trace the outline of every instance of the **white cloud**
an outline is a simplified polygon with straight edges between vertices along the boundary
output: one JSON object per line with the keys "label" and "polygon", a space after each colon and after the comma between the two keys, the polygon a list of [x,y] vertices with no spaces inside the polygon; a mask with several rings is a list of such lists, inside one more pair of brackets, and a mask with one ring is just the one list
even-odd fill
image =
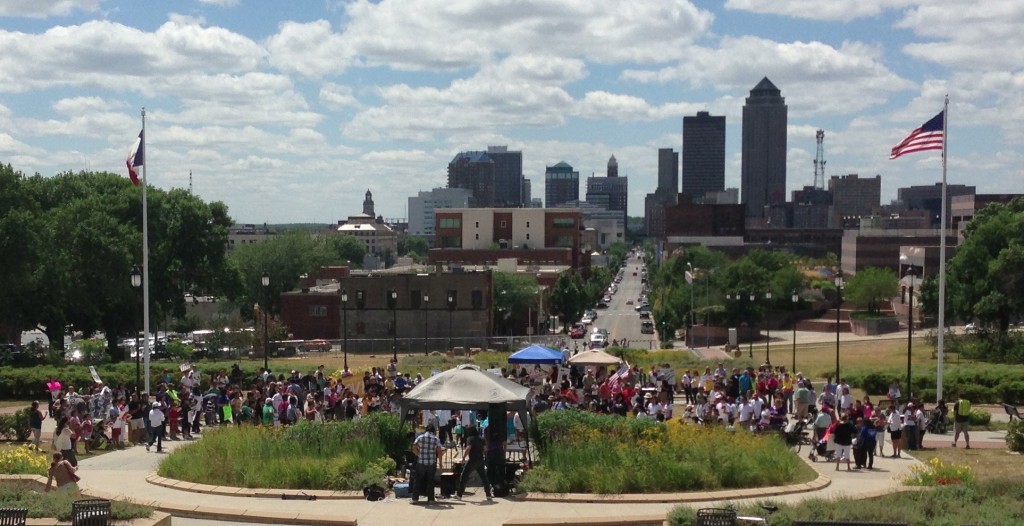
{"label": "white cloud", "polygon": [[222,7],[234,7],[239,4],[239,0],[197,0],[201,3],[210,5],[214,5]]}
{"label": "white cloud", "polygon": [[353,94],[351,87],[332,83],[325,83],[321,88],[319,94],[319,101],[329,108],[333,109],[337,109],[349,107],[358,107],[360,104]]}
{"label": "white cloud", "polygon": [[0,5],[0,17],[46,18],[52,16],[65,16],[77,11],[91,12],[98,9],[101,0],[4,0]]}
{"label": "white cloud", "polygon": [[695,47],[676,65],[658,70],[625,70],[623,79],[645,82],[660,82],[685,81],[695,86],[711,85],[720,90],[749,90],[765,75],[781,90],[794,115],[809,115],[853,113],[886,101],[893,92],[912,89],[914,85],[888,69],[881,60],[882,49],[859,42],[845,42],[838,48],[819,42],[778,42],[754,36],[724,37],[717,48]]}
{"label": "white cloud", "polygon": [[714,16],[684,0],[670,0],[658,2],[623,2],[616,0],[532,0],[512,3],[502,0],[385,0],[378,2],[358,0],[346,6],[347,25],[335,33],[328,21],[282,24],[278,33],[267,40],[273,66],[286,71],[294,71],[306,76],[320,76],[341,73],[354,64],[388,67],[399,70],[434,70],[451,71],[475,67],[505,56],[549,54],[555,49],[562,58],[578,57],[605,64],[626,62],[657,63],[679,58],[689,44],[707,32]]}
{"label": "white cloud", "polygon": [[933,38],[933,42],[912,42],[903,47],[904,52],[912,56],[952,68],[970,70],[1021,70],[1021,50],[1024,46],[1024,33],[1020,29],[1024,24],[1024,3],[1000,0],[980,0],[972,2],[961,2],[954,0],[936,0],[925,3],[908,12],[896,26],[913,30],[919,36]]}
{"label": "white cloud", "polygon": [[726,0],[725,5],[727,9],[752,12],[760,14],[772,14],[804,19],[838,21],[846,22],[859,18],[877,16],[885,10],[897,9],[913,3],[917,0],[859,0],[855,1],[843,0]]}
{"label": "white cloud", "polygon": [[219,27],[204,27],[199,20],[172,15],[169,20],[152,33],[105,20],[95,20],[72,26],[56,26],[39,35],[0,30],[0,91],[17,92],[57,86],[95,86],[122,91],[134,89],[144,90],[146,86],[165,76],[207,72],[234,73],[249,71],[259,67],[264,60],[265,52],[261,47],[247,37]]}

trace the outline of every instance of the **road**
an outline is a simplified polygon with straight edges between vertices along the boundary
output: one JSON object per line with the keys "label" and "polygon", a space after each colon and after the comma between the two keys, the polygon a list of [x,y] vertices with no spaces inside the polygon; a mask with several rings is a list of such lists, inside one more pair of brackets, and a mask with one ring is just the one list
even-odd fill
{"label": "road", "polygon": [[[635,308],[642,289],[641,274],[638,269],[642,264],[641,258],[631,257],[627,259],[622,281],[618,285],[618,292],[612,296],[608,309],[597,309],[598,317],[592,326],[608,330],[610,340],[628,340],[631,347],[656,349],[658,345],[656,334],[641,334],[640,319]],[[627,304],[628,300],[632,300],[632,304]]]}

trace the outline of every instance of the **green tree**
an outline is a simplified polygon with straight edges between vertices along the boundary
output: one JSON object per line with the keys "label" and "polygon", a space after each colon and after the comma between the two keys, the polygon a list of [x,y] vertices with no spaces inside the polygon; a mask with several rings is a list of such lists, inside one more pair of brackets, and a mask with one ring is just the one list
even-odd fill
{"label": "green tree", "polygon": [[[307,233],[299,231],[289,231],[275,236],[263,243],[239,246],[231,254],[232,264],[242,285],[241,292],[236,300],[239,307],[246,315],[251,316],[253,304],[269,305],[269,312],[278,312],[278,298],[282,292],[294,290],[301,276],[312,274],[324,266],[342,262],[333,248],[328,247],[328,242],[313,238]],[[265,289],[262,285],[262,277],[265,272],[268,276],[271,284]]]}
{"label": "green tree", "polygon": [[899,294],[899,279],[891,269],[876,267],[869,267],[858,272],[846,282],[844,297],[853,303],[866,306],[867,310],[872,313],[879,313],[882,302],[889,300]]}
{"label": "green tree", "polygon": [[352,268],[361,268],[364,257],[366,253],[366,245],[355,236],[347,235],[336,235],[327,238],[327,244],[332,252],[332,256],[339,262],[344,262]]}
{"label": "green tree", "polygon": [[[538,302],[539,284],[533,276],[516,274],[496,271],[493,275],[494,299],[494,328],[495,334],[519,334],[526,333],[525,329],[531,323],[528,317],[531,307],[535,312]],[[537,319],[541,318],[538,313]]]}
{"label": "green tree", "polygon": [[563,330],[567,331],[570,324],[580,320],[588,304],[585,293],[582,289],[583,284],[579,275],[573,272],[563,272],[559,277],[551,294],[551,307],[563,324]]}
{"label": "green tree", "polygon": [[6,328],[8,332],[0,335],[0,341],[15,341],[23,329],[34,327],[37,321],[30,316],[33,295],[38,291],[38,281],[41,277],[37,271],[44,253],[40,235],[44,227],[36,204],[27,193],[23,183],[24,175],[16,171],[9,165],[0,165],[0,255],[0,290],[4,298],[0,301],[0,327]]}
{"label": "green tree", "polygon": [[429,248],[429,244],[425,238],[418,236],[404,236],[398,239],[398,253],[402,256],[411,256],[415,261],[420,262],[425,261]]}
{"label": "green tree", "polygon": [[613,273],[618,271],[624,264],[629,252],[629,248],[624,242],[618,241],[611,244],[607,250],[610,262],[610,267]]}
{"label": "green tree", "polygon": [[[958,247],[956,255],[949,263],[947,277],[947,306],[955,315],[965,319],[977,319],[984,324],[995,326],[1001,336],[1006,334],[1010,321],[1024,313],[1024,197],[1005,204],[999,203],[991,204],[977,213],[964,230],[964,242]],[[937,307],[927,306],[929,310],[937,312]]]}

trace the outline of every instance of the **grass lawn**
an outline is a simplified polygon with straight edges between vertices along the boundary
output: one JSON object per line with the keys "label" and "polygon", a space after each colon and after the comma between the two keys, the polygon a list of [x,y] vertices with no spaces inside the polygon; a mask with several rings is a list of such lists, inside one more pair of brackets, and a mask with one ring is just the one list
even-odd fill
{"label": "grass lawn", "polygon": [[11,408],[15,408],[20,409],[27,408],[31,405],[32,401],[8,400],[0,401],[0,409]]}
{"label": "grass lawn", "polygon": [[1024,472],[1024,455],[1009,452],[1005,448],[995,449],[982,449],[976,448],[969,450],[962,448],[941,447],[941,448],[906,452],[919,460],[926,463],[933,458],[939,458],[945,463],[952,463],[970,466],[978,481],[988,480],[1019,479],[1020,473]]}

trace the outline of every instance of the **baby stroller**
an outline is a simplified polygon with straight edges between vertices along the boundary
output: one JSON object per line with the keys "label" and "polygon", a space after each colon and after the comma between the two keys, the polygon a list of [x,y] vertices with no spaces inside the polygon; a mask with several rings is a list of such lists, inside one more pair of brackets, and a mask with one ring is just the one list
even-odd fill
{"label": "baby stroller", "polygon": [[203,409],[205,426],[217,426],[217,410],[216,395],[207,395],[204,400]]}
{"label": "baby stroller", "polygon": [[809,454],[809,458],[812,462],[816,462],[819,456],[828,462],[834,461],[835,449],[835,442],[832,433],[827,433],[823,439],[817,442],[814,449]]}
{"label": "baby stroller", "polygon": [[797,419],[787,424],[780,432],[787,445],[792,448],[796,447],[796,452],[799,454],[801,447],[805,445],[812,446],[815,442],[810,438],[809,433],[806,428],[808,423],[807,420]]}
{"label": "baby stroller", "polygon": [[936,407],[931,411],[925,424],[925,431],[936,434],[946,434],[949,421],[947,416],[948,410],[944,401],[940,400],[937,407]]}

